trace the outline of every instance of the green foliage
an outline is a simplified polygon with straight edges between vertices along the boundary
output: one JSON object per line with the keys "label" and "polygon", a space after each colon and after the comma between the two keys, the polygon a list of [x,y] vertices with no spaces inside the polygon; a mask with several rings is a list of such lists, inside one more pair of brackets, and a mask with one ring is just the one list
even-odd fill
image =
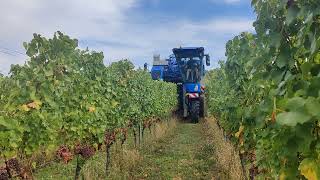
{"label": "green foliage", "polygon": [[85,143],[93,146],[103,142],[106,130],[113,131],[118,128],[126,128],[130,125],[136,126],[148,120],[169,115],[176,105],[176,94],[167,92],[175,92],[176,85],[152,80],[148,72],[139,69],[135,70],[133,65],[130,61],[124,60],[113,63],[107,67],[103,64],[103,53],[79,49],[77,41],[57,31],[51,40],[36,34],[30,43],[24,43],[29,59],[25,65],[12,65],[10,77],[0,77],[0,153],[9,158],[13,156],[27,158],[39,150],[51,152],[63,144],[73,146],[77,143]]}
{"label": "green foliage", "polygon": [[[208,101],[210,111],[219,117],[219,122],[233,141],[237,144],[244,156],[248,157],[252,156],[257,158],[250,158],[253,166],[258,165],[260,172],[260,177],[285,178],[295,178],[303,176],[307,178],[314,177],[319,180],[318,172],[320,155],[320,143],[319,138],[320,132],[319,117],[320,111],[320,10],[319,3],[315,0],[299,1],[253,0],[252,4],[257,14],[257,19],[254,24],[257,34],[243,33],[227,43],[226,50],[227,62],[221,62],[221,67],[210,72],[207,77]],[[313,163],[313,167],[308,165]]]}

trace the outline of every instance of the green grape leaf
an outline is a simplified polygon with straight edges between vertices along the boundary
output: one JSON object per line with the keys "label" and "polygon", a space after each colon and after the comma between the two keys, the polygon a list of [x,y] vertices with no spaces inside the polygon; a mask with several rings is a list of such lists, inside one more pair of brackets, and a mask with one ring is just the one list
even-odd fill
{"label": "green grape leaf", "polygon": [[295,97],[293,98],[292,98],[287,101],[286,108],[291,111],[294,111],[301,110],[305,104],[305,102],[306,100],[300,97]]}
{"label": "green grape leaf", "polygon": [[271,72],[271,76],[272,80],[274,80],[275,83],[280,83],[285,73],[286,72],[278,69],[275,70]]}
{"label": "green grape leaf", "polygon": [[276,33],[271,33],[270,36],[270,42],[271,40],[270,44],[273,46],[271,47],[279,48],[281,44],[281,38],[282,38],[280,33],[278,33],[274,32]]}
{"label": "green grape leaf", "polygon": [[320,118],[320,104],[319,100],[315,99],[317,98],[309,97],[306,101],[305,106],[308,112],[313,116]]}
{"label": "green grape leaf", "polygon": [[288,12],[286,16],[286,23],[289,25],[292,23],[297,16],[299,12],[299,9],[295,6],[293,6],[289,8],[288,11]]}
{"label": "green grape leaf", "polygon": [[23,131],[23,129],[20,125],[19,127],[18,121],[17,121],[13,119],[5,119],[5,118],[0,116],[0,126],[2,126],[7,130],[17,130],[21,132]]}
{"label": "green grape leaf", "polygon": [[300,67],[303,74],[304,75],[308,75],[308,74],[310,71],[312,67],[311,63],[307,62],[306,62],[304,63],[300,66]]}
{"label": "green grape leaf", "polygon": [[281,125],[291,126],[291,127],[295,126],[299,123],[302,124],[309,121],[311,118],[311,116],[302,112],[299,112],[293,111],[291,112],[286,112],[278,114],[278,116],[276,118],[276,122]]}
{"label": "green grape leaf", "polygon": [[312,54],[316,52],[317,48],[317,41],[316,36],[311,33],[310,32],[311,41],[311,45],[310,49]]}
{"label": "green grape leaf", "polygon": [[276,61],[277,66],[280,68],[284,67],[285,66],[286,66],[289,56],[285,53],[281,53],[278,57]]}

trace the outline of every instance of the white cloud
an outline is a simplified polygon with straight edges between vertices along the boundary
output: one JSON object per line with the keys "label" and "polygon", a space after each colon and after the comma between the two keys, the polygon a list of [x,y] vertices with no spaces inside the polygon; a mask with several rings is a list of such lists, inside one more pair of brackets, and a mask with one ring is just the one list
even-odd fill
{"label": "white cloud", "polygon": [[22,64],[26,61],[24,59],[27,57],[15,54],[11,54],[13,53],[7,54],[2,52],[1,54],[0,52],[0,73],[4,74],[8,72],[9,69],[11,64]]}
{"label": "white cloud", "polygon": [[210,1],[214,3],[218,3],[233,4],[237,4],[243,2],[248,2],[251,0],[212,0]]}
{"label": "white cloud", "polygon": [[242,1],[240,0],[225,0],[226,3],[236,3]]}
{"label": "white cloud", "polygon": [[81,35],[81,32],[88,30],[92,31],[95,27],[98,20],[103,20],[105,24],[110,26],[110,28],[117,28],[119,23],[125,18],[124,12],[134,5],[135,0],[123,0],[119,1],[109,0],[93,0],[89,1],[85,0],[57,0],[53,1],[45,0],[32,0],[28,1],[20,0],[12,0],[8,1],[2,2],[0,9],[0,23],[7,25],[6,28],[1,28],[0,32],[8,37],[21,40],[21,38],[26,39],[26,35],[24,32],[28,33],[28,38],[33,34],[29,32],[41,32],[49,35],[54,30],[60,29],[71,33],[75,35]]}
{"label": "white cloud", "polygon": [[245,31],[250,31],[250,32],[254,31],[253,25],[253,20],[240,18],[228,18],[230,19],[222,18],[216,18],[218,19],[213,19],[206,22],[202,22],[201,24],[191,23],[186,24],[187,27],[188,25],[190,29],[197,30],[203,32],[213,32],[221,34],[234,34]]}
{"label": "white cloud", "polygon": [[[85,38],[93,35],[102,39],[105,37],[112,36],[112,34],[122,28],[122,24],[126,17],[125,14],[126,10],[134,6],[137,0],[123,0],[119,1],[111,0],[67,0],[56,0],[52,1],[46,0],[11,0],[7,1],[1,2],[0,11],[0,23],[3,25],[0,29],[0,51],[3,46],[10,49],[16,49],[23,52],[22,42],[31,40],[33,32],[39,33],[45,36],[52,36],[53,32],[60,30],[71,36],[79,38]],[[19,58],[27,58],[20,55],[16,57],[8,54],[0,53],[0,72],[8,72],[11,63],[22,63],[25,60],[16,60]]]}
{"label": "white cloud", "polygon": [[235,18],[233,19],[226,19],[211,21],[209,24],[209,28],[215,31],[222,32],[233,33],[237,33],[245,31],[254,31],[253,24],[253,20],[247,19],[241,19]]}
{"label": "white cloud", "polygon": [[[134,64],[141,66],[145,61],[150,63],[153,52],[159,52],[164,56],[168,55],[173,47],[182,46],[205,46],[215,59],[224,57],[224,51],[225,41],[235,35],[243,31],[252,31],[252,21],[244,18],[217,18],[199,23],[188,20],[152,22],[148,23],[139,23],[129,14],[131,9],[139,4],[139,0],[95,0],[91,1],[83,0],[57,0],[53,1],[45,0],[12,0],[10,1],[2,2],[0,9],[0,23],[6,28],[0,28],[0,50],[3,45],[7,48],[22,51],[22,42],[31,40],[33,32],[36,32],[51,37],[54,31],[60,30],[71,36],[80,40],[82,46],[88,45],[90,49],[99,50],[103,51],[105,55],[105,61],[107,64],[113,61],[125,58],[133,59]],[[10,64],[23,63],[26,57],[19,55],[12,56],[6,54],[0,53],[0,72],[8,72]]]}

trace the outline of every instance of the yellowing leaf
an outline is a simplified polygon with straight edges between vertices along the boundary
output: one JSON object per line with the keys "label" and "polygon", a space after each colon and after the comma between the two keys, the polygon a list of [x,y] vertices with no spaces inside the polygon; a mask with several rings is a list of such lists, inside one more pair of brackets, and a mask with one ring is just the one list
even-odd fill
{"label": "yellowing leaf", "polygon": [[119,103],[117,101],[113,100],[112,100],[111,104],[112,108],[115,108]]}
{"label": "yellowing leaf", "polygon": [[239,138],[241,134],[242,134],[244,130],[244,126],[242,124],[239,128],[238,132],[236,134],[235,132],[235,137]]}
{"label": "yellowing leaf", "polygon": [[239,139],[239,143],[240,145],[239,144],[240,147],[244,146],[244,139],[242,135]]}
{"label": "yellowing leaf", "polygon": [[59,84],[59,80],[54,80],[54,85],[58,85]]}
{"label": "yellowing leaf", "polygon": [[279,179],[280,180],[286,180],[287,175],[286,174],[283,170],[280,174]]}
{"label": "yellowing leaf", "polygon": [[37,163],[36,162],[32,162],[32,164],[31,164],[33,169],[35,169],[37,167]]}
{"label": "yellowing leaf", "polygon": [[21,106],[20,109],[24,111],[30,111],[30,108],[25,104]]}
{"label": "yellowing leaf", "polygon": [[89,112],[95,112],[96,110],[96,108],[94,107],[89,107]]}
{"label": "yellowing leaf", "polygon": [[311,159],[304,159],[301,163],[299,167],[299,169],[301,173],[306,179],[311,180],[319,180],[319,167],[318,163]]}
{"label": "yellowing leaf", "polygon": [[34,100],[33,102],[27,104],[27,107],[30,108],[39,110],[41,108],[42,102],[38,100]]}

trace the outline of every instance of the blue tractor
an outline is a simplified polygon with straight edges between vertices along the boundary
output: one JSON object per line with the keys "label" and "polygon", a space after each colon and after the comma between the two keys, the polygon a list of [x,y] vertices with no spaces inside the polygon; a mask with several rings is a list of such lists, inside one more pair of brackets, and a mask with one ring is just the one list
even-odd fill
{"label": "blue tractor", "polygon": [[173,54],[169,58],[163,61],[160,60],[160,57],[154,57],[154,61],[153,66],[151,70],[151,75],[154,80],[162,80],[168,82],[176,83],[177,85],[178,100],[179,104],[179,109],[183,117],[190,117],[194,123],[198,122],[200,117],[205,117],[205,98],[204,94],[205,88],[201,82],[205,74],[205,65],[210,66],[210,56],[204,53],[204,47],[187,47],[183,48],[181,47],[179,48],[173,48]]}

